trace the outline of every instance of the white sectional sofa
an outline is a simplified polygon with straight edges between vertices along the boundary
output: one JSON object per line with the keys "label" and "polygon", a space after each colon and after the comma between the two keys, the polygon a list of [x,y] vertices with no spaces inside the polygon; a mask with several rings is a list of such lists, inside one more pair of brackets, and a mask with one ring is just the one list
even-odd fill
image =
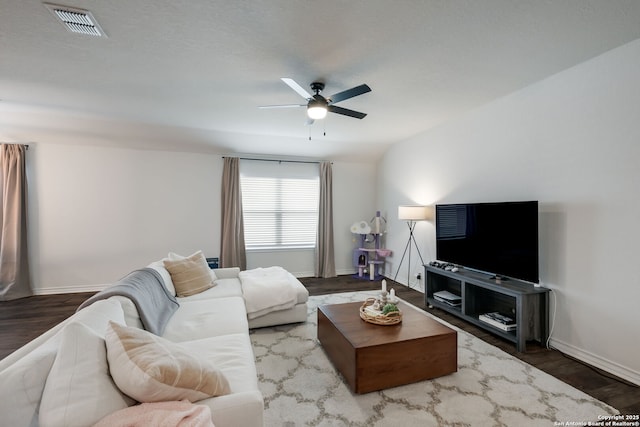
{"label": "white sectional sofa", "polygon": [[[263,425],[263,398],[258,388],[254,357],[249,335],[250,328],[306,321],[308,292],[296,278],[288,273],[296,295],[296,302],[293,307],[264,314],[248,320],[238,268],[211,270],[215,286],[198,294],[177,299],[180,306],[167,323],[162,338],[178,344],[193,356],[209,361],[223,373],[229,384],[230,394],[209,398],[193,403],[209,406],[215,427],[250,427]],[[69,390],[56,390],[57,384],[52,384],[54,371],[59,375],[59,367],[52,368],[56,359],[66,357],[71,351],[64,331],[73,324],[80,324],[103,339],[109,321],[142,329],[141,319],[134,303],[124,296],[112,296],[106,299],[98,301],[80,310],[63,322],[0,361],[0,424],[14,427],[25,426],[52,425],[49,414],[40,413],[43,393],[68,393],[80,402],[69,403],[69,411],[77,411],[77,420],[93,416],[109,407],[102,394],[92,398],[89,391],[78,397]],[[171,276],[160,261],[146,267],[156,270],[162,277],[169,292],[175,293]],[[83,372],[86,382],[102,374]],[[106,361],[100,359],[102,373],[108,368]],[[124,395],[126,405],[135,404],[133,400]],[[79,357],[85,357],[82,351]]]}

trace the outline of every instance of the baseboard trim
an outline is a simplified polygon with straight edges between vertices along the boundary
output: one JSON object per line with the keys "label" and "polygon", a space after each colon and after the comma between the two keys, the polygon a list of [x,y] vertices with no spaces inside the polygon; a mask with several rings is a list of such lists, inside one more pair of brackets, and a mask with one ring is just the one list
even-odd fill
{"label": "baseboard trim", "polygon": [[300,272],[290,272],[294,277],[299,278],[315,277],[315,272],[311,271],[302,271]]}
{"label": "baseboard trim", "polygon": [[34,295],[47,295],[58,294],[73,293],[94,292],[98,292],[103,290],[112,284],[96,284],[94,285],[73,286],[55,287],[39,289],[34,291]]}
{"label": "baseboard trim", "polygon": [[631,369],[582,349],[576,347],[572,345],[552,337],[549,342],[550,347],[555,349],[567,355],[600,369],[636,385],[640,385],[640,373]]}
{"label": "baseboard trim", "polygon": [[[301,272],[290,272],[297,278],[304,278],[315,277],[315,272],[313,271],[303,271]],[[336,275],[340,276],[341,275],[349,275],[354,274],[357,272],[353,269],[342,269],[340,270],[336,270]]]}

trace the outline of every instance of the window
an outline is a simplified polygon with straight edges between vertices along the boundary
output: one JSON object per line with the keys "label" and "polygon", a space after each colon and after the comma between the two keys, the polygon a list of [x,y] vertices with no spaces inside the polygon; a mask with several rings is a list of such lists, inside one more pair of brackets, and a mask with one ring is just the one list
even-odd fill
{"label": "window", "polygon": [[240,176],[245,236],[245,245],[247,250],[283,248],[314,248],[316,243],[319,196],[319,174],[317,164],[242,160],[240,164]]}

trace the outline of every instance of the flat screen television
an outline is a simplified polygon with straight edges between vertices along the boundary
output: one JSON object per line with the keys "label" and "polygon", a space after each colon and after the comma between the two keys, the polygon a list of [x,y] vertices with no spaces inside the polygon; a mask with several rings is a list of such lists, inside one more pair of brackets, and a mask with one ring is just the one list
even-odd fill
{"label": "flat screen television", "polygon": [[461,204],[446,204],[436,205],[436,251],[438,260],[495,275],[497,277],[519,279],[535,283],[539,282],[538,230],[538,201],[533,201],[516,202],[483,203]]}

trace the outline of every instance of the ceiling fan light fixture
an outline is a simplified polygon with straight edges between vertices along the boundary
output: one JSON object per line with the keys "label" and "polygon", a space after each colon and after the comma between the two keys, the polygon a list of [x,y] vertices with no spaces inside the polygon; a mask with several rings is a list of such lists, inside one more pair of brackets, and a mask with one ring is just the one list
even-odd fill
{"label": "ceiling fan light fixture", "polygon": [[307,109],[307,113],[309,118],[314,120],[318,120],[326,118],[327,113],[327,106],[320,102],[314,100],[309,102]]}

